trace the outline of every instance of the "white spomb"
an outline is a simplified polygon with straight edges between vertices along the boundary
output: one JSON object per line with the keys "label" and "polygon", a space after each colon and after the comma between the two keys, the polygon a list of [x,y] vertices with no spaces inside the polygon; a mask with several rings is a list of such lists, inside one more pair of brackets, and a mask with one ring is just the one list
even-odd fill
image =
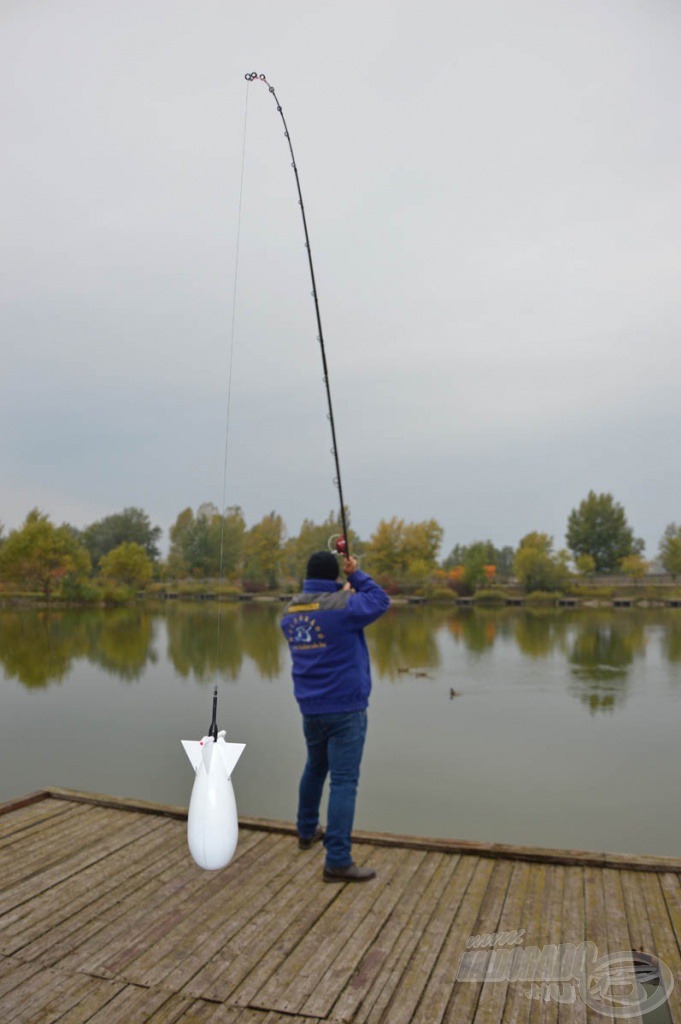
{"label": "white spomb", "polygon": [[221,731],[215,741],[211,736],[204,736],[201,741],[181,741],[196,774],[189,805],[188,822],[188,843],[190,852],[197,865],[206,870],[218,870],[228,865],[234,854],[238,839],[238,819],[235,797],[231,779],[231,774],[245,748],[245,744],[225,742],[225,731]]}

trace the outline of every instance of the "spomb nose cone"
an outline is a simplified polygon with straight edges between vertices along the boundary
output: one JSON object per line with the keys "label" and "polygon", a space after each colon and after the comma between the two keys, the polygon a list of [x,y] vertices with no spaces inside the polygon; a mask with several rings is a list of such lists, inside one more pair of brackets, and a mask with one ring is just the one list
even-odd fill
{"label": "spomb nose cone", "polygon": [[187,832],[189,849],[192,857],[198,866],[206,870],[218,870],[228,865],[235,852],[238,840],[238,821],[236,803],[231,782],[224,778],[224,784],[219,791],[200,785],[201,779],[197,776],[189,808]]}

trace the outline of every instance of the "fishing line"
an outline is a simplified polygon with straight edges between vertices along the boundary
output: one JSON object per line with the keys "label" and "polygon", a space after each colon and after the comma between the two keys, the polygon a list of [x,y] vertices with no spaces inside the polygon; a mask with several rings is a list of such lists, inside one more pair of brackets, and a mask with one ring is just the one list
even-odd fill
{"label": "fishing line", "polygon": [[245,75],[246,82],[259,81],[264,83],[275,100],[284,128],[284,134],[288,144],[298,193],[310,273],[312,284],[312,295],[314,302],[318,333],[317,339],[320,347],[328,409],[328,419],[330,424],[332,443],[331,453],[334,460],[336,475],[333,482],[339,492],[340,512],[343,534],[335,542],[336,551],[345,557],[350,557],[349,536],[347,527],[335,425],[328,370],[312,255],[305,211],[297,166],[290,135],[281,105],[274,89],[267,80],[265,75],[253,71]]}
{"label": "fishing line", "polygon": [[[234,345],[236,329],[237,292],[238,280],[240,241],[246,144],[249,89],[247,85],[246,91],[243,128],[243,134],[240,181],[235,250],[235,258],[232,301],[232,310],[228,368],[226,413],[222,489],[222,500],[220,508],[220,518],[221,522],[219,568],[217,606],[216,671],[216,676],[219,668],[219,652],[221,617],[221,600],[224,560],[225,507],[226,500],[230,418]],[[215,707],[213,717],[215,721]]]}

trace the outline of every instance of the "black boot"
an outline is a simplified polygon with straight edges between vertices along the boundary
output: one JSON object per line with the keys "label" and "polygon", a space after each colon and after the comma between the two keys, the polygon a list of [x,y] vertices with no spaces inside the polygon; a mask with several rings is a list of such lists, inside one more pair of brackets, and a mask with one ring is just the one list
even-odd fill
{"label": "black boot", "polygon": [[305,839],[299,836],[298,839],[298,845],[301,850],[306,850],[311,848],[313,844],[321,840],[324,835],[324,830],[321,826],[317,826],[314,834],[312,837]]}

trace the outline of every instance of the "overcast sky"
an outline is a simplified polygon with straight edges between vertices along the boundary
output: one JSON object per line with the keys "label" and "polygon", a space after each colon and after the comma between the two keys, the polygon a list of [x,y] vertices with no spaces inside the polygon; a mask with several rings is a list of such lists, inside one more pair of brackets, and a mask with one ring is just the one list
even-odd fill
{"label": "overcast sky", "polygon": [[493,0],[246,3],[230,0],[3,0],[0,7],[1,277],[0,520],[17,527],[33,505],[80,526],[130,505],[142,506],[166,531],[182,508],[221,499],[242,149],[246,143],[228,458],[227,503],[243,506],[249,524],[275,508],[295,534],[304,516],[322,519],[336,504],[322,374],[295,181],[275,104],[263,84],[246,85],[244,72],[263,71],[275,86],[291,131],[305,199],[330,369],[345,490],[355,528],[366,537],[381,517],[437,518],[445,528],[445,548],[483,538],[514,545],[529,530],[548,531],[562,547],[568,513],[591,489],[613,492],[652,557],[666,523],[681,520],[680,432],[681,6],[674,0]]}

